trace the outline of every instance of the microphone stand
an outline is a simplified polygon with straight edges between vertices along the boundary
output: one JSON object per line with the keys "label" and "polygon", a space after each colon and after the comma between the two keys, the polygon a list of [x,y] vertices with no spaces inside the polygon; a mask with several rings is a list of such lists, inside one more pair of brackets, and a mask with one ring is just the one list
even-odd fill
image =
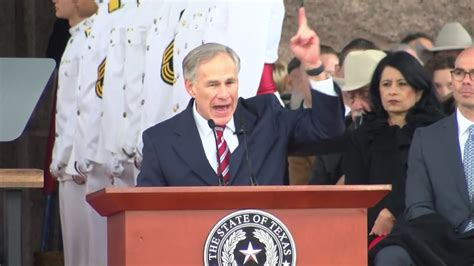
{"label": "microphone stand", "polygon": [[243,136],[244,147],[245,151],[246,161],[248,168],[250,177],[251,185],[254,186],[258,186],[258,182],[257,179],[254,174],[253,171],[252,165],[249,156],[247,141],[247,135],[245,125],[245,123],[242,118],[239,121],[240,130],[237,132]]}

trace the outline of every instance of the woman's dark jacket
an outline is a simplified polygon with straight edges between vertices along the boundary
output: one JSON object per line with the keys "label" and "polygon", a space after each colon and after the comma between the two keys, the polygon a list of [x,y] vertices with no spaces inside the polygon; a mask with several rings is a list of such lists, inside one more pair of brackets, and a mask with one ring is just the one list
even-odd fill
{"label": "woman's dark jacket", "polygon": [[429,125],[442,118],[441,112],[436,109],[428,108],[423,109],[415,107],[406,115],[407,124],[402,128],[398,126],[390,126],[387,121],[387,118],[381,115],[369,114],[365,123],[358,129],[347,136],[347,146],[343,161],[343,166],[345,177],[345,184],[392,184],[392,191],[377,204],[373,207],[368,209],[368,233],[371,230],[378,215],[383,208],[386,208],[396,217],[403,213],[405,206],[405,185],[408,153],[413,134],[416,128]]}

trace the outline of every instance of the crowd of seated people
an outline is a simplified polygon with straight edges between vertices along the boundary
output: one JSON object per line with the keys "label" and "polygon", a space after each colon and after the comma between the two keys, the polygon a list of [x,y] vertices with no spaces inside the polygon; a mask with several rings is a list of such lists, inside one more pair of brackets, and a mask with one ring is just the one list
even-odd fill
{"label": "crowd of seated people", "polygon": [[[391,184],[392,190],[373,207],[368,209],[368,249],[370,253],[370,263],[377,265],[471,265],[474,261],[474,212],[474,170],[467,170],[474,166],[474,157],[469,157],[468,138],[474,138],[474,129],[469,133],[467,128],[474,123],[474,50],[469,33],[458,23],[446,23],[434,41],[429,35],[422,33],[409,34],[394,49],[382,50],[368,40],[354,39],[339,54],[339,62],[331,74],[341,91],[346,109],[346,130],[344,135],[328,142],[323,152],[318,151],[311,170],[304,169],[296,174],[290,174],[290,179],[298,177],[294,184],[328,185],[377,184]],[[452,191],[453,194],[464,196],[464,202],[453,196],[454,200],[442,189],[455,189],[448,186],[457,178],[464,191]],[[454,134],[444,134],[447,143],[434,137],[436,130],[443,131],[447,126]],[[454,166],[440,177],[439,169],[432,168],[433,164],[443,168],[445,160]],[[305,93],[300,90],[295,95],[299,106],[305,106],[304,98],[297,96]],[[452,153],[443,153],[447,148],[446,143],[451,145]],[[408,236],[416,235],[418,241],[410,241]],[[456,245],[460,250],[453,250],[446,245]],[[434,249],[430,245],[434,241],[439,241]],[[290,157],[289,162],[290,169],[294,159]],[[296,89],[292,88],[287,91],[290,95]],[[436,150],[437,156],[430,154]]]}

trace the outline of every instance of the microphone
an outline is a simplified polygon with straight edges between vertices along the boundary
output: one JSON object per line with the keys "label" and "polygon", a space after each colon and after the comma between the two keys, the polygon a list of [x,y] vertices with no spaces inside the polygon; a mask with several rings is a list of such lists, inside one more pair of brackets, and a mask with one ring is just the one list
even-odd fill
{"label": "microphone", "polygon": [[245,122],[241,117],[239,120],[239,129],[237,132],[238,135],[242,135],[243,136],[243,140],[246,158],[246,162],[249,170],[250,179],[252,187],[253,186],[258,186],[258,182],[257,179],[254,174],[253,171],[252,165],[249,156],[247,141],[247,132],[245,126]]}
{"label": "microphone", "polygon": [[217,140],[217,136],[215,130],[215,126],[216,128],[215,121],[214,123],[213,119],[209,119],[208,122],[208,126],[212,129],[214,138],[215,138],[216,152],[216,157],[218,165],[218,172],[217,170],[219,181],[219,186],[223,186],[224,183],[221,169],[221,165],[219,157]]}

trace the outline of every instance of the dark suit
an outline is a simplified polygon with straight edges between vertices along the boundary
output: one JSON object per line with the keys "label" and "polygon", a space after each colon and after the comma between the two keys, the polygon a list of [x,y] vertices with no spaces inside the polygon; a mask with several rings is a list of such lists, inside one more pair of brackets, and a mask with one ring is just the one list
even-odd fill
{"label": "dark suit", "polygon": [[[339,97],[332,97],[312,90],[313,105],[312,109],[289,110],[282,107],[274,95],[265,95],[244,99],[240,98],[234,116],[235,125],[238,131],[242,124],[245,125],[250,158],[253,170],[260,185],[279,185],[288,183],[287,166],[286,162],[288,154],[294,154],[307,155],[312,153],[315,145],[325,139],[340,135],[344,130],[342,109]],[[143,159],[141,171],[138,177],[138,186],[189,186],[218,185],[218,177],[207,160],[193,115],[193,100],[191,100],[186,110],[172,118],[147,130],[143,134]],[[230,159],[230,178],[229,185],[250,185],[248,165],[245,161],[245,149],[243,143],[243,135],[239,135],[239,145],[232,153]]]}
{"label": "dark suit", "polygon": [[[474,256],[471,252],[474,238],[467,238],[462,233],[472,212],[468,194],[466,179],[464,173],[458,136],[458,126],[455,112],[454,114],[439,121],[427,127],[417,129],[413,138],[409,154],[406,187],[406,207],[405,214],[408,221],[407,226],[403,220],[396,224],[392,233],[378,245],[386,246],[377,253],[375,260],[375,265],[414,265],[414,260],[421,263],[418,257],[422,256],[424,261],[431,261],[426,265],[435,265],[433,261],[440,265],[464,265],[465,258]],[[446,226],[433,224],[440,219],[447,221]],[[419,222],[434,218],[435,222],[431,221],[426,225]],[[462,261],[463,263],[446,263],[449,261]],[[473,234],[469,231],[467,237]],[[424,253],[419,250],[429,250]],[[454,248],[456,253],[449,249]],[[471,247],[466,249],[466,245]]]}
{"label": "dark suit", "polygon": [[458,129],[456,113],[426,128],[421,128],[416,131],[411,147],[408,166],[406,190],[406,214],[408,220],[413,219],[426,214],[437,212],[448,220],[454,229],[464,229],[465,223],[472,214],[468,193],[466,180],[463,167],[458,137]]}

